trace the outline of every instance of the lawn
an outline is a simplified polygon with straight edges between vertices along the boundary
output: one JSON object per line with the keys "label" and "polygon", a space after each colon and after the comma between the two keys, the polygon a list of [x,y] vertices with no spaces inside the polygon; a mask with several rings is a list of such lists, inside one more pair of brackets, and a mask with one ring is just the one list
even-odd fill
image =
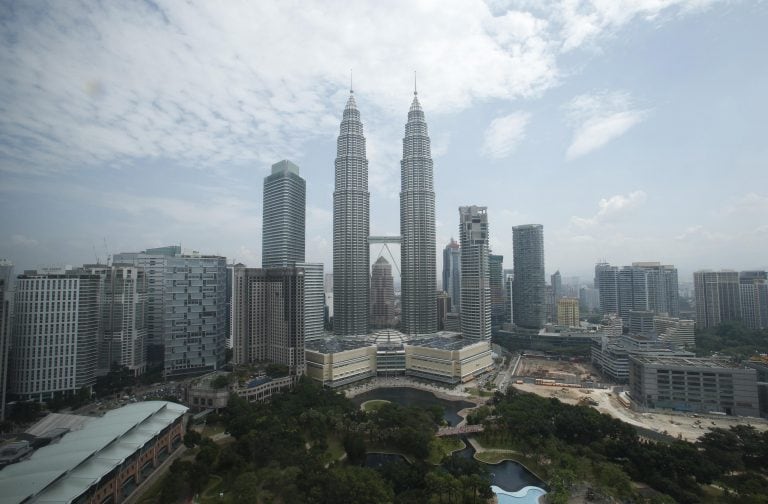
{"label": "lawn", "polygon": [[434,465],[439,464],[445,456],[455,451],[463,449],[466,445],[457,436],[445,436],[447,437],[435,438],[433,439],[430,445],[430,453],[427,459],[428,462]]}
{"label": "lawn", "polygon": [[367,412],[371,411],[375,411],[380,408],[385,404],[391,403],[390,401],[384,400],[380,400],[370,400],[365,402],[360,405],[362,409]]}

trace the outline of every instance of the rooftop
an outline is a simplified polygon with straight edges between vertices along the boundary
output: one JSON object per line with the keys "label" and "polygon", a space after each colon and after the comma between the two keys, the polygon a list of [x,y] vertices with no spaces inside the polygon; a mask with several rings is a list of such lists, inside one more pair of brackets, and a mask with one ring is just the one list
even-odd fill
{"label": "rooftop", "polygon": [[691,367],[715,369],[745,369],[742,367],[736,366],[723,361],[710,358],[682,357],[649,356],[633,356],[633,360],[643,364],[682,367]]}
{"label": "rooftop", "polygon": [[102,417],[87,423],[83,429],[65,435],[60,442],[41,448],[27,460],[7,467],[0,472],[0,504],[18,503],[34,497],[36,502],[70,502],[78,497],[100,479],[122,463],[128,457],[186,412],[187,408],[179,404],[162,401],[148,401],[128,405],[108,412]]}
{"label": "rooftop", "polygon": [[308,350],[326,354],[330,354],[366,347],[374,346],[374,343],[369,342],[364,339],[350,339],[333,337],[331,338],[323,339],[306,342],[304,347]]}

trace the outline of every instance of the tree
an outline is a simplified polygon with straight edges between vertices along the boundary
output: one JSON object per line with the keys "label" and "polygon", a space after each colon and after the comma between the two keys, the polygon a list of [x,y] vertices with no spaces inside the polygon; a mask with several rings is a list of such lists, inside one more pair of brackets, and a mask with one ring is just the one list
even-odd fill
{"label": "tree", "polygon": [[260,491],[260,482],[255,472],[245,472],[238,476],[232,487],[232,500],[233,504],[250,504],[258,502],[258,499]]}

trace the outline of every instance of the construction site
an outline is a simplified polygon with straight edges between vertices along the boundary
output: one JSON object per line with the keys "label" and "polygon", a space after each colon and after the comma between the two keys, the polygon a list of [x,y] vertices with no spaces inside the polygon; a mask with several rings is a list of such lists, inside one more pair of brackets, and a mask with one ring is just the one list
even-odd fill
{"label": "construction site", "polygon": [[509,386],[516,389],[546,397],[556,398],[568,404],[591,406],[601,412],[640,428],[671,437],[694,441],[713,428],[726,428],[736,425],[751,425],[762,431],[768,430],[768,421],[760,418],[689,414],[662,411],[646,412],[636,411],[631,408],[629,399],[623,391],[624,387],[618,386],[603,382],[598,372],[587,362],[551,359],[541,356],[526,356],[521,357]]}

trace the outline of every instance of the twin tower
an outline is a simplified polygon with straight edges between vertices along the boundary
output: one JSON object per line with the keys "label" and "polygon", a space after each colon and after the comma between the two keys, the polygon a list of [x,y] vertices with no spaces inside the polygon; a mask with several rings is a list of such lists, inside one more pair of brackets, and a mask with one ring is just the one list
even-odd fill
{"label": "twin tower", "polygon": [[[337,145],[333,202],[333,257],[334,331],[337,335],[366,335],[369,329],[370,291],[370,194],[368,190],[368,164],[363,126],[354,96],[351,90],[343,115]],[[435,249],[435,199],[430,141],[423,111],[414,90],[414,98],[409,111],[405,131],[401,164],[400,218],[401,268],[401,332],[411,336],[426,335],[437,331]]]}

